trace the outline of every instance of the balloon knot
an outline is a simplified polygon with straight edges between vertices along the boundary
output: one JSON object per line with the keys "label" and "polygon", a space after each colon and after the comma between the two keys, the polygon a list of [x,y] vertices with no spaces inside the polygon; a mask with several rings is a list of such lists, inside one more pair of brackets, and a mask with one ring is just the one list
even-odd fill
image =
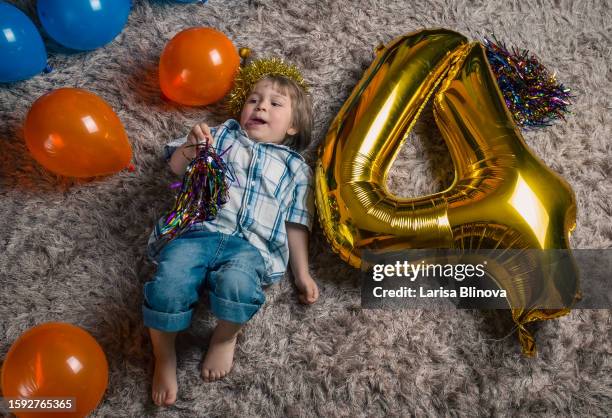
{"label": "balloon knot", "polygon": [[239,56],[243,59],[247,59],[251,54],[251,49],[247,47],[243,47],[239,48]]}

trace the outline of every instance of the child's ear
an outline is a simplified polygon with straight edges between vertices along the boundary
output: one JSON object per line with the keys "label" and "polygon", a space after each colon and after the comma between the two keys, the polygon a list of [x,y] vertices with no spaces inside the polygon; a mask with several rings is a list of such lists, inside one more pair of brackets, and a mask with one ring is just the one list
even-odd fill
{"label": "child's ear", "polygon": [[298,133],[298,130],[292,127],[287,130],[287,134],[290,136],[293,136]]}

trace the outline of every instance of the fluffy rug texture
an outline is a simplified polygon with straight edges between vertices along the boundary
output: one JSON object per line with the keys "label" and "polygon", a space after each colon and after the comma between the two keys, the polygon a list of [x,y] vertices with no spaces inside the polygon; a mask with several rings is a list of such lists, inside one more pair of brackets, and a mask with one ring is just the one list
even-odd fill
{"label": "fluffy rug texture", "polygon": [[[210,26],[225,32],[237,46],[251,46],[256,57],[277,55],[296,63],[312,86],[315,112],[315,141],[307,155],[312,163],[317,142],[321,142],[331,121],[373,59],[375,47],[399,35],[427,27],[447,27],[477,40],[493,32],[502,41],[534,52],[575,94],[571,116],[547,129],[523,132],[534,152],[573,186],[578,202],[578,222],[571,241],[574,248],[612,248],[611,117],[612,68],[612,14],[610,1],[529,0],[525,1],[341,0],[210,1],[204,4],[135,0],[127,26],[111,44],[92,52],[71,53],[45,38],[53,71],[22,82],[0,86],[0,217],[0,358],[4,358],[11,344],[28,328],[47,321],[64,321],[80,325],[94,336],[107,354],[110,370],[109,388],[93,416],[290,416],[523,415],[527,414],[605,416],[612,410],[611,320],[609,310],[577,310],[562,318],[542,323],[537,331],[538,356],[523,358],[507,312],[408,310],[363,310],[360,306],[360,272],[349,267],[332,252],[318,226],[311,237],[311,270],[321,289],[321,299],[312,307],[299,306],[290,276],[266,291],[267,303],[239,336],[233,372],[223,381],[205,384],[200,377],[201,358],[215,320],[202,302],[191,328],[178,337],[179,399],[174,407],[158,408],[151,403],[152,352],[141,318],[142,288],[155,270],[143,251],[152,225],[171,202],[170,183],[176,180],[160,157],[164,142],[183,135],[199,120],[214,125],[227,119],[222,106],[183,107],[161,100],[156,66],[165,44],[180,30],[195,26]],[[33,100],[53,89],[69,86],[88,89],[110,103],[125,126],[134,152],[135,171],[87,181],[61,178],[40,167],[27,152],[21,128]],[[452,179],[450,157],[431,116],[425,111],[391,170],[388,187],[399,196],[416,196],[442,190]],[[12,1],[37,22],[33,1]]]}

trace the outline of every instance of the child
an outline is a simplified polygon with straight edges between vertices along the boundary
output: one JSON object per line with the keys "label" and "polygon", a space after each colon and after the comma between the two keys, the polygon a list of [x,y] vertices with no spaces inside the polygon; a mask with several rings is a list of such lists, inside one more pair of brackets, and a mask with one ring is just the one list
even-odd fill
{"label": "child", "polygon": [[186,329],[190,324],[193,306],[204,291],[208,293],[212,312],[218,319],[203,363],[202,376],[206,382],[224,377],[232,367],[236,338],[240,329],[259,309],[266,300],[261,285],[268,285],[282,279],[289,260],[301,303],[312,304],[318,299],[318,287],[310,275],[308,267],[308,234],[313,218],[312,172],[301,156],[285,144],[290,144],[301,151],[309,144],[312,122],[312,107],[302,79],[295,76],[295,67],[290,67],[279,60],[260,60],[241,70],[232,97],[235,105],[241,106],[240,123],[231,119],[216,128],[209,128],[204,122],[194,126],[187,138],[169,144],[166,149],[171,170],[181,176],[188,165],[196,156],[196,144],[208,141],[219,155],[228,148],[222,157],[231,168],[237,180],[229,187],[229,200],[219,211],[215,220],[198,223],[170,241],[158,238],[160,223],[150,237],[148,253],[158,266],[154,279],[144,285],[143,323],[149,328],[155,357],[155,369],[152,387],[153,402],[158,405],[169,405],[175,402],[177,393],[175,339],[177,332]]}

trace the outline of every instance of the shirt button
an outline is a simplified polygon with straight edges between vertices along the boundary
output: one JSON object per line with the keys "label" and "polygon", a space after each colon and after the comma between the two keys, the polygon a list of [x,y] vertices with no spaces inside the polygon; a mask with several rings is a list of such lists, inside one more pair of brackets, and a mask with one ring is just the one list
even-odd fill
{"label": "shirt button", "polygon": [[256,182],[254,180],[251,182],[251,186],[255,186],[256,184]]}

